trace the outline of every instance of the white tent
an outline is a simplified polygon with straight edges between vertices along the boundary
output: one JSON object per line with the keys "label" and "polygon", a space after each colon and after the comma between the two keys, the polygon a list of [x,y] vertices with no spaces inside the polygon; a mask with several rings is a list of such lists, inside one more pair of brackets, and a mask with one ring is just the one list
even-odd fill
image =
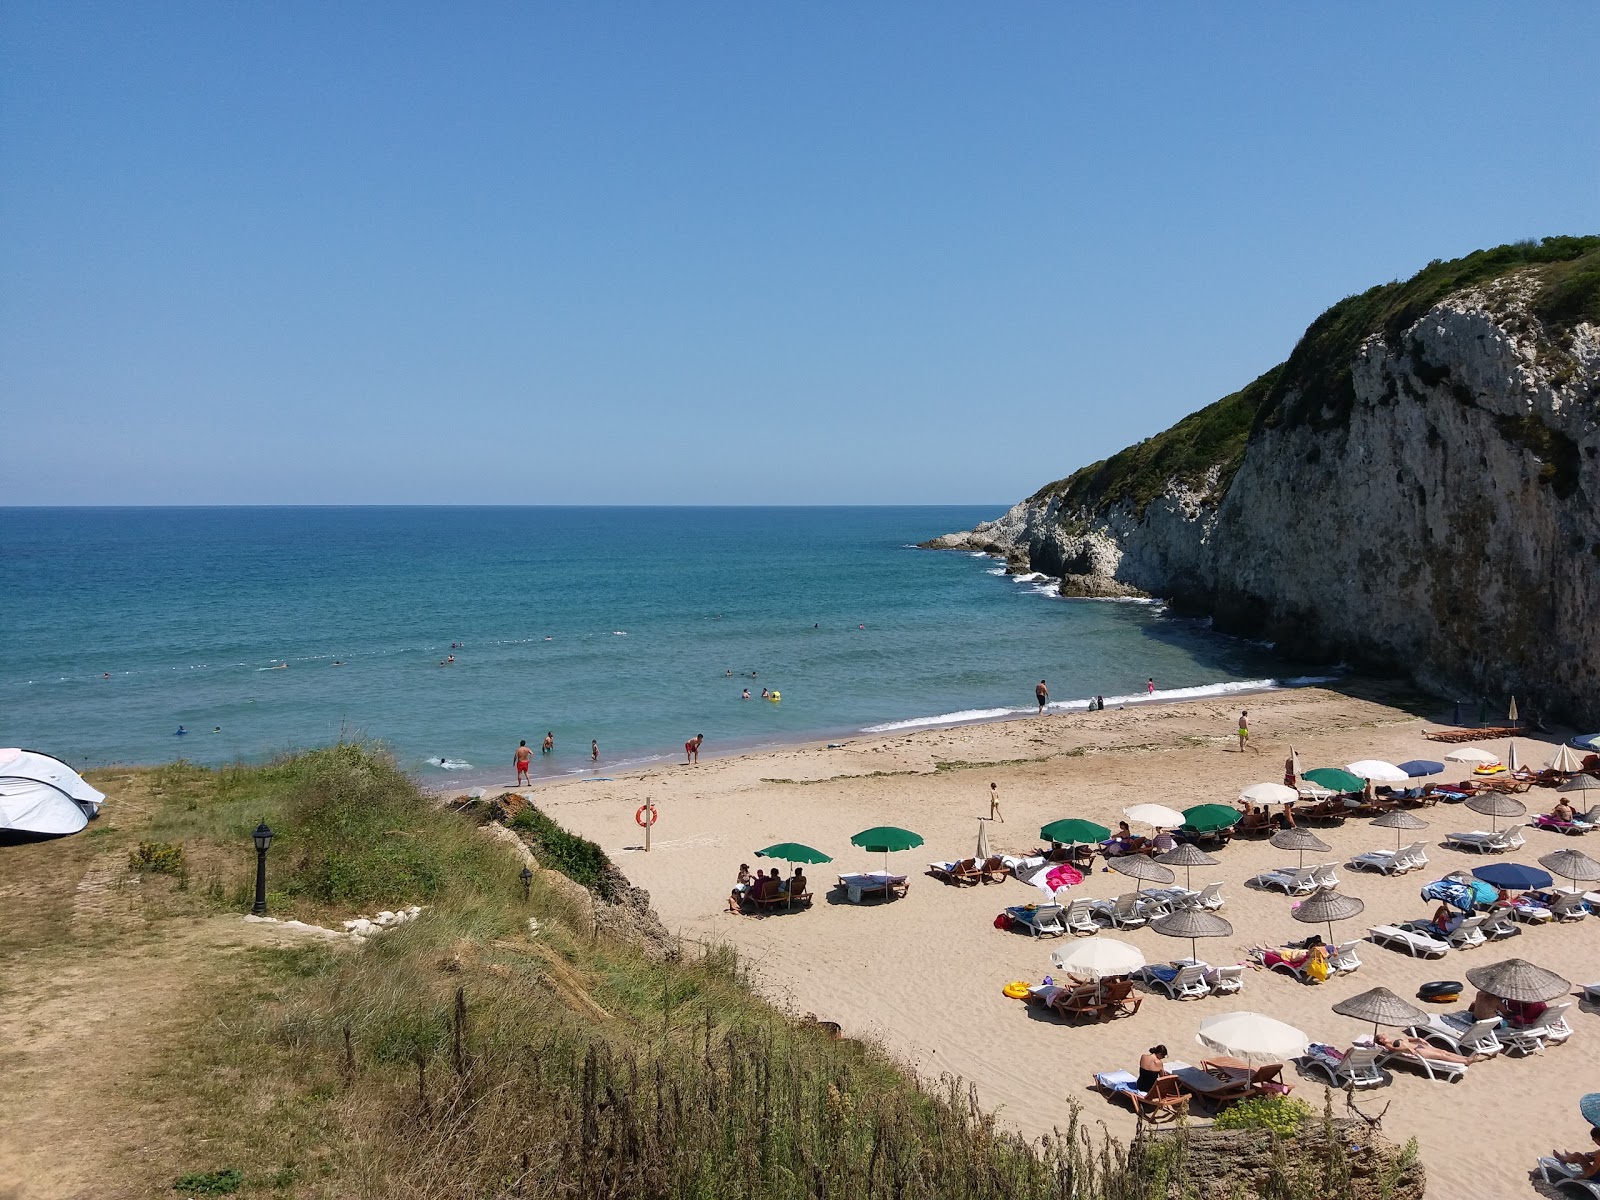
{"label": "white tent", "polygon": [[0,749],[0,839],[34,838],[65,835],[82,831],[90,817],[97,815],[105,796],[88,784],[66,764],[47,755],[13,748]]}

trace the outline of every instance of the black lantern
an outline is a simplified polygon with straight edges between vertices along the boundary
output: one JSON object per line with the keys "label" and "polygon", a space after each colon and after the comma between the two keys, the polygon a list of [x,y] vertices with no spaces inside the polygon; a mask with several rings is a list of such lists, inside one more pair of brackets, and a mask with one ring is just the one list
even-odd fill
{"label": "black lantern", "polygon": [[527,865],[524,865],[519,874],[522,886],[523,896],[525,902],[529,900],[531,884],[533,873]]}
{"label": "black lantern", "polygon": [[253,915],[262,916],[266,914],[266,856],[274,835],[272,831],[263,820],[254,831],[252,837],[258,856],[255,900],[251,911]]}

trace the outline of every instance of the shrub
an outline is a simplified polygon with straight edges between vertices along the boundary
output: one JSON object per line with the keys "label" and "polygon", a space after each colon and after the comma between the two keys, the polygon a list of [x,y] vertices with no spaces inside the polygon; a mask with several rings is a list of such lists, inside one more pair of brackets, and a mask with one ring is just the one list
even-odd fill
{"label": "shrub", "polygon": [[129,868],[134,871],[177,876],[183,876],[186,867],[184,848],[182,844],[146,841],[139,844],[137,849],[129,853]]}
{"label": "shrub", "polygon": [[173,1189],[194,1196],[223,1195],[237,1192],[244,1183],[243,1172],[233,1168],[225,1168],[220,1170],[202,1173],[192,1172],[179,1177],[173,1184]]}
{"label": "shrub", "polygon": [[1303,1102],[1289,1097],[1264,1094],[1241,1101],[1220,1112],[1214,1122],[1215,1127],[1223,1129],[1268,1129],[1282,1137],[1294,1136],[1311,1114],[1310,1106]]}
{"label": "shrub", "polygon": [[509,825],[521,835],[541,864],[555,870],[607,899],[611,899],[611,888],[606,872],[611,865],[603,850],[595,843],[567,831],[530,803],[512,819]]}

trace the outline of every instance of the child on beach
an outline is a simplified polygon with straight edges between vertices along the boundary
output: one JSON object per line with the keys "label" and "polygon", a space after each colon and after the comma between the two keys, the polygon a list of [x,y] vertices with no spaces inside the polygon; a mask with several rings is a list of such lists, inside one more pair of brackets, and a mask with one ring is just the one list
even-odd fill
{"label": "child on beach", "polygon": [[990,786],[990,808],[989,819],[992,821],[997,819],[1004,824],[1004,819],[999,807],[998,798],[997,784],[991,781]]}

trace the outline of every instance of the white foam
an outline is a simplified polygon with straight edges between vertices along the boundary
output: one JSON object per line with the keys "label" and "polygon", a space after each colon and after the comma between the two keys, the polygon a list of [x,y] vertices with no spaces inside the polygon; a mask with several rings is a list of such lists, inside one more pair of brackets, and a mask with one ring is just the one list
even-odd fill
{"label": "white foam", "polygon": [[997,576],[1004,576],[1008,572],[1006,568],[1002,566],[985,570],[987,574]]}
{"label": "white foam", "polygon": [[928,717],[916,718],[864,727],[862,733],[882,733],[914,728],[982,721],[1030,711],[1019,707],[965,710]]}
{"label": "white foam", "polygon": [[446,758],[441,761],[437,760],[429,760],[428,765],[435,769],[451,771],[466,770],[472,769],[472,764],[463,760],[454,760]]}
{"label": "white foam", "polygon": [[627,636],[626,631],[612,631],[614,636]]}
{"label": "white foam", "polygon": [[1013,576],[1014,581],[1018,583],[1030,583],[1050,578],[1041,572],[1027,572],[1019,574]]}

